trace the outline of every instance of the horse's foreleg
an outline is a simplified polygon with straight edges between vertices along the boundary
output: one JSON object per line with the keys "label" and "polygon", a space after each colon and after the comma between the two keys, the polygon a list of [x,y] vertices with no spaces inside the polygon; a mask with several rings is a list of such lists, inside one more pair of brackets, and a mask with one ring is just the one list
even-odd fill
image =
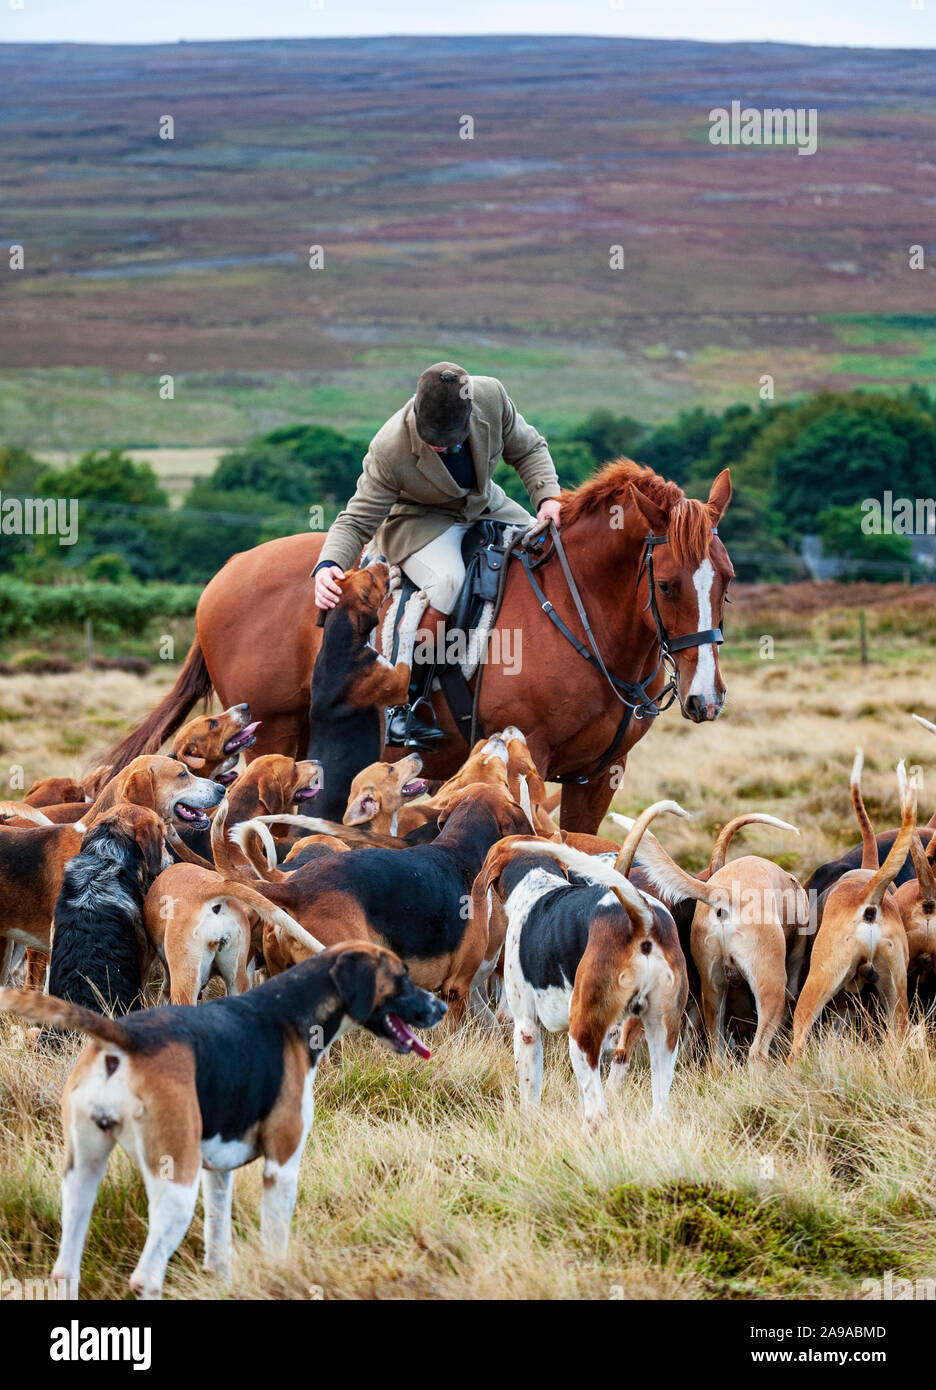
{"label": "horse's foreleg", "polygon": [[[611,767],[596,775],[585,784],[571,783],[563,787],[561,802],[560,825],[563,830],[596,835],[611,802],[617,782],[624,767],[625,759],[620,757]],[[612,772],[616,772],[615,782],[612,786]]]}

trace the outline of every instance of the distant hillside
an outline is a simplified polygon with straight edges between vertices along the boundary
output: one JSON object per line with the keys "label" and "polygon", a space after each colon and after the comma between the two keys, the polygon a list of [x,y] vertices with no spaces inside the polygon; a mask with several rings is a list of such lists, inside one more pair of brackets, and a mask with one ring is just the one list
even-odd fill
{"label": "distant hillside", "polygon": [[[908,247],[923,244],[933,264],[932,147],[936,68],[933,53],[624,40],[515,37],[264,42],[153,47],[0,46],[4,167],[0,243],[25,246],[26,271],[0,273],[4,310],[0,368],[41,371],[0,377],[0,407],[8,438],[66,448],[99,441],[118,399],[116,378],[61,368],[118,369],[121,441],[216,444],[304,412],[341,425],[378,421],[429,356],[457,353],[471,370],[496,370],[522,387],[528,407],[548,421],[600,402],[656,419],[685,404],[755,397],[762,373],[774,375],[777,391],[932,378],[936,354],[934,272],[908,269]],[[821,146],[811,158],[786,149],[712,147],[707,113],[736,99],[753,106],[816,106]],[[163,373],[198,373],[167,413],[151,385]],[[325,270],[308,269],[310,246],[324,247]],[[624,269],[609,269],[610,246],[624,247]],[[460,117],[474,118],[474,140],[459,139]],[[159,139],[161,116],[174,118],[174,140]]]}

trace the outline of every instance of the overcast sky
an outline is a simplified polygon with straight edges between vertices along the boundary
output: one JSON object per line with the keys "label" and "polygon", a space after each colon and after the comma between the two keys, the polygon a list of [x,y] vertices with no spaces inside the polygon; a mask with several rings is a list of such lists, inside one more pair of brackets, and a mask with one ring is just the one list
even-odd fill
{"label": "overcast sky", "polygon": [[142,43],[180,40],[401,34],[564,33],[715,40],[766,40],[847,46],[936,47],[936,0],[757,0],[669,0],[655,5],[636,0],[459,0],[440,5],[439,0],[253,0],[0,0],[0,41],[54,41]]}

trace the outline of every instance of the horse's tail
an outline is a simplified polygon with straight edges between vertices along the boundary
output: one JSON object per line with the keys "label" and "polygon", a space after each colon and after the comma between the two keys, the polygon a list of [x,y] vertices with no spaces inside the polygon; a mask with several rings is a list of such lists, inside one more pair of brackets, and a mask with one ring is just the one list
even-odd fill
{"label": "horse's tail", "polygon": [[196,701],[207,698],[212,693],[212,682],[197,635],[190,648],[175,684],[150,714],[103,757],[102,761],[110,765],[110,779],[122,770],[136,757],[157,752],[165,740],[180,727]]}

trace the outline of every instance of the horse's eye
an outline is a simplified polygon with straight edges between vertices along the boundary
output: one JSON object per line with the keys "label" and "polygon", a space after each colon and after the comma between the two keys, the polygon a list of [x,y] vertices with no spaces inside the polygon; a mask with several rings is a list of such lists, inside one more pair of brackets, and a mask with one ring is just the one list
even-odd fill
{"label": "horse's eye", "polygon": [[209,729],[212,730],[216,729],[218,725],[217,719],[212,718],[209,722]]}
{"label": "horse's eye", "polygon": [[668,598],[673,596],[673,586],[670,582],[661,581],[658,586],[661,594]]}

